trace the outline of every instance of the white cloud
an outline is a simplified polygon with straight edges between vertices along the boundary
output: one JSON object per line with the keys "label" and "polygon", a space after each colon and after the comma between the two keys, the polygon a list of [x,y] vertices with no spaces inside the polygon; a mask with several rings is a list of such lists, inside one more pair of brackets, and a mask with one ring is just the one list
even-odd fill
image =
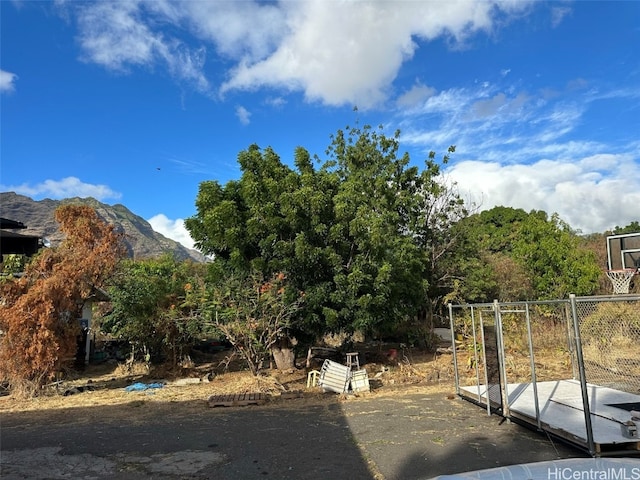
{"label": "white cloud", "polygon": [[243,106],[240,106],[236,107],[236,115],[240,121],[243,125],[248,125],[250,122],[251,113],[244,107]]}
{"label": "white cloud", "polygon": [[13,92],[15,89],[15,82],[18,77],[16,74],[2,70],[0,70],[0,93],[5,92]]}
{"label": "white cloud", "polygon": [[111,69],[122,70],[129,64],[138,65],[150,64],[154,58],[154,51],[162,45],[162,37],[154,33],[137,18],[140,13],[138,4],[131,2],[114,3],[110,2],[102,2],[79,10],[78,20],[80,31],[79,41],[89,60]]}
{"label": "white cloud", "polygon": [[154,2],[124,1],[122,2],[101,2],[89,4],[79,4],[78,10],[79,41],[84,51],[85,60],[102,65],[108,69],[125,72],[132,66],[153,67],[155,63],[164,64],[175,78],[181,81],[186,81],[195,86],[200,92],[208,92],[210,85],[203,72],[206,50],[203,46],[191,48],[178,39],[153,30],[153,25],[167,21],[176,22],[180,20],[170,4],[160,1]]}
{"label": "white cloud", "polygon": [[179,2],[180,8],[183,12],[194,29],[197,36],[214,43],[218,52],[230,59],[252,62],[260,60],[268,56],[277,47],[283,36],[289,29],[286,18],[285,11],[275,3],[261,3],[250,1],[220,1],[216,2]]}
{"label": "white cloud", "polygon": [[572,8],[565,6],[554,6],[551,10],[551,23],[554,28],[560,25],[560,24],[566,16],[572,13]]}
{"label": "white cloud", "polygon": [[187,248],[192,249],[194,248],[194,242],[186,228],[183,219],[172,220],[168,218],[163,214],[158,214],[147,220],[154,230],[155,231],[181,244]]}
{"label": "white cloud", "polygon": [[513,83],[485,88],[480,85],[470,88],[453,88],[437,92],[421,104],[411,109],[398,109],[398,121],[403,133],[402,141],[426,151],[442,151],[452,144],[457,146],[457,156],[509,163],[530,162],[544,157],[565,159],[585,156],[590,152],[603,152],[604,146],[593,140],[567,139],[578,128],[595,97],[559,92],[555,99],[544,99],[541,94],[519,90]]}
{"label": "white cloud", "polygon": [[486,210],[498,205],[557,213],[573,228],[586,232],[601,232],[639,220],[640,190],[640,143],[636,141],[611,143],[581,129],[596,102],[605,97],[623,98],[633,101],[638,97],[636,89],[620,89],[605,91],[586,91],[586,81],[580,80],[551,95],[518,89],[518,83],[484,86],[479,81],[475,87],[457,88],[437,92],[421,104],[409,110],[398,110],[398,120],[403,131],[402,141],[426,152],[432,150],[442,152],[451,144],[456,144],[456,152],[445,172],[447,178],[457,182],[461,196]]}
{"label": "white cloud", "polygon": [[632,154],[599,154],[573,160],[542,160],[530,165],[511,165],[495,162],[465,161],[457,163],[446,170],[447,176],[457,184],[462,197],[476,203],[483,210],[499,205],[529,210],[544,210],[549,214],[556,213],[572,227],[586,233],[603,232],[617,225],[623,226],[639,220],[640,190],[640,174],[637,168],[639,157]]}
{"label": "white cloud", "polygon": [[403,63],[412,57],[420,42],[445,37],[453,47],[463,44],[478,31],[492,32],[496,17],[502,22],[511,15],[523,11],[532,2],[462,0],[442,2],[344,1],[327,3],[323,0],[270,3],[252,1],[232,2],[190,2],[159,0],[153,2],[131,0],[118,2],[69,3],[78,18],[80,44],[87,60],[116,71],[127,72],[130,68],[164,66],[179,80],[191,82],[200,91],[209,93],[211,87],[205,71],[206,48],[212,48],[226,60],[217,65],[227,69],[226,78],[219,91],[223,94],[234,89],[249,90],[263,87],[301,91],[308,100],[331,105],[353,104],[366,108],[384,102],[391,93],[391,87]]}
{"label": "white cloud", "polygon": [[282,108],[283,106],[287,104],[287,102],[283,97],[277,96],[279,97],[269,97],[265,100],[265,104],[278,109]]}
{"label": "white cloud", "polygon": [[105,185],[98,185],[85,183],[76,177],[67,177],[60,180],[54,180],[48,179],[41,183],[33,185],[26,184],[18,185],[0,185],[1,191],[10,191],[35,198],[43,198],[60,199],[72,197],[82,197],[80,198],[92,197],[100,201],[108,199],[119,199],[122,195]]}
{"label": "white cloud", "polygon": [[223,92],[232,89],[249,89],[266,86],[303,90],[308,100],[317,100],[330,105],[354,104],[366,108],[386,100],[391,85],[404,61],[412,57],[418,46],[417,40],[428,41],[443,36],[460,43],[476,32],[492,30],[494,16],[525,8],[528,2],[476,2],[472,1],[442,2],[333,2],[329,9],[325,1],[315,0],[302,2],[285,2],[281,4],[286,11],[289,29],[273,53],[262,60],[253,62],[244,59],[232,71],[231,77],[222,87]]}
{"label": "white cloud", "polygon": [[422,104],[427,99],[436,93],[436,89],[425,85],[418,81],[413,85],[411,89],[399,96],[396,102],[398,107],[403,108],[407,107],[410,108],[414,107],[418,104]]}
{"label": "white cloud", "polygon": [[472,105],[472,109],[476,116],[480,118],[496,115],[503,106],[507,103],[507,99],[505,94],[501,92],[492,98],[484,100],[480,100],[476,102]]}

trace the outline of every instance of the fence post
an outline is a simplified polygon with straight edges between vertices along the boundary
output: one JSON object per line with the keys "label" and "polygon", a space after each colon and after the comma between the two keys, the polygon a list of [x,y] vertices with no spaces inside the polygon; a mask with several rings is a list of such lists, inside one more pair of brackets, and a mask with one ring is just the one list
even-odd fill
{"label": "fence post", "polygon": [[580,383],[582,394],[583,405],[588,446],[589,452],[591,456],[595,456],[595,447],[593,435],[593,428],[591,420],[591,416],[586,378],[581,339],[578,315],[577,310],[577,304],[575,294],[569,296],[574,329],[575,349],[578,366]]}
{"label": "fence post", "polygon": [[[486,340],[484,332],[484,321],[481,308],[479,311],[479,325],[480,337],[482,348],[483,358],[484,380],[486,387],[486,391],[485,393],[487,401],[487,415],[491,416],[491,401],[490,394],[491,392],[488,371],[488,361],[486,344]],[[478,362],[476,366],[476,382],[478,386],[478,401],[481,401],[479,371],[480,366]],[[474,351],[477,350],[474,315],[474,307],[471,305],[471,312],[472,324],[474,332]],[[497,349],[497,342],[496,347]]]}
{"label": "fence post", "polygon": [[453,363],[455,379],[455,384],[456,394],[460,396],[460,385],[458,369],[455,330],[453,312],[453,306],[449,302],[448,307],[450,322],[451,335],[452,337]]}
{"label": "fence post", "polygon": [[495,315],[495,324],[497,343],[497,350],[499,366],[499,372],[500,386],[502,401],[502,411],[505,418],[510,422],[510,414],[508,392],[507,384],[506,367],[504,346],[501,308],[498,300],[494,300],[493,304]]}
{"label": "fence post", "polygon": [[531,324],[530,309],[529,302],[525,302],[525,309],[527,332],[531,374],[531,381],[534,397],[534,402],[536,418],[538,430],[542,430],[540,411],[539,400],[537,386],[536,368],[535,365],[534,348]]}
{"label": "fence post", "polygon": [[[474,366],[476,380],[476,384],[478,387],[478,402],[481,402],[480,384],[480,369],[479,346],[477,340],[477,330],[476,328],[474,306],[470,306],[470,311],[472,331],[473,344]],[[487,385],[487,390],[489,383],[487,379],[486,360],[486,355],[484,338],[481,334],[484,363],[485,367],[484,369],[485,373],[485,385]],[[488,415],[491,415],[489,401],[487,401],[488,409]],[[487,394],[487,399],[488,398],[488,391]]]}

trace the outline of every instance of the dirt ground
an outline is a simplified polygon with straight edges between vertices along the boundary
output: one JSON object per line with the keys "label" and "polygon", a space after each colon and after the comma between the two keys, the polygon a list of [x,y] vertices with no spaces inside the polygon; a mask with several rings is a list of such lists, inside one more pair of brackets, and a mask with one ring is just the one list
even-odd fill
{"label": "dirt ground", "polygon": [[[305,368],[305,358],[298,361],[298,369],[286,372],[266,368],[257,378],[236,361],[227,364],[226,359],[231,352],[227,350],[211,354],[202,354],[195,356],[181,367],[171,370],[160,367],[148,369],[139,363],[127,369],[122,362],[109,361],[95,365],[90,365],[80,372],[71,371],[46,387],[40,394],[32,398],[16,395],[0,395],[0,414],[7,412],[47,411],[77,407],[126,405],[143,402],[147,406],[173,404],[174,408],[181,404],[187,406],[206,402],[212,395],[229,395],[247,393],[263,393],[275,407],[278,399],[293,393],[302,395],[303,399],[314,402],[331,399],[335,400],[336,394],[323,392],[319,387],[307,387],[307,371],[320,368],[323,358],[315,358],[310,369]],[[403,395],[408,393],[439,392],[453,395],[454,389],[452,355],[405,348],[401,345],[386,344],[358,348],[360,367],[366,369],[369,378],[370,392],[338,396],[341,401],[385,395]],[[138,383],[162,387],[138,391],[127,391],[126,387]]]}

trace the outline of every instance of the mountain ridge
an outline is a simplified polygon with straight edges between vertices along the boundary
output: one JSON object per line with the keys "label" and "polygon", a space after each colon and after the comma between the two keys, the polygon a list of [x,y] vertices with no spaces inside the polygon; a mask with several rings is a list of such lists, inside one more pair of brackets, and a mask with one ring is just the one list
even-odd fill
{"label": "mountain ridge", "polygon": [[196,250],[190,249],[171,239],[155,231],[149,223],[122,204],[109,205],[101,202],[92,197],[81,198],[75,197],[58,200],[47,199],[35,200],[29,197],[12,192],[0,192],[0,217],[22,222],[27,228],[18,232],[29,235],[36,235],[47,238],[53,247],[57,246],[64,237],[59,230],[59,224],[55,221],[54,212],[59,206],[70,203],[82,204],[94,208],[99,217],[108,223],[114,225],[117,230],[125,234],[125,243],[129,256],[135,259],[154,258],[168,252],[172,254],[179,260],[191,260],[200,263],[208,261],[206,257]]}

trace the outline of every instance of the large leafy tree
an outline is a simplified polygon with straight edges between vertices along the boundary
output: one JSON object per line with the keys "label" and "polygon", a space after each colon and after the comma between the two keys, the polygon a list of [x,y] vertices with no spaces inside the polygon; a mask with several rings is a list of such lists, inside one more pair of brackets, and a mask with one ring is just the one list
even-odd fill
{"label": "large leafy tree", "polygon": [[77,335],[79,331],[78,319],[82,305],[94,292],[96,288],[101,288],[112,274],[125,252],[121,237],[112,226],[101,220],[91,207],[70,204],[58,208],[54,214],[65,237],[59,247],[44,250],[28,264],[21,279],[2,284],[0,311],[0,329],[4,333],[0,338],[0,376],[15,386],[21,385],[37,387],[50,379],[75,356]]}
{"label": "large leafy tree", "polygon": [[582,240],[556,214],[549,217],[544,211],[532,211],[528,213],[523,210],[500,206],[471,216],[455,227],[465,235],[466,255],[469,260],[460,262],[462,282],[460,292],[462,297],[468,301],[514,300],[563,298],[572,293],[579,295],[592,294],[597,288],[601,270],[593,252],[583,246]]}
{"label": "large leafy tree", "polygon": [[529,278],[521,265],[513,258],[513,248],[521,224],[526,221],[529,215],[523,209],[514,209],[510,207],[498,206],[469,216],[456,224],[453,229],[461,239],[454,260],[457,266],[458,277],[453,291],[449,296],[451,300],[463,302],[487,302],[496,299],[504,301],[524,300],[535,296],[531,287]]}
{"label": "large leafy tree", "polygon": [[451,219],[449,215],[426,214],[425,209],[441,196],[437,180],[439,171],[432,155],[424,172],[410,165],[409,155],[399,155],[399,132],[391,138],[367,126],[340,130],[334,135],[327,152],[329,158],[317,170],[308,152],[302,148],[296,149],[293,169],[282,163],[274,151],[253,145],[239,154],[238,159],[242,172],[242,177],[223,186],[214,181],[202,183],[196,202],[197,214],[185,223],[200,250],[215,257],[212,270],[219,276],[234,272],[258,272],[265,279],[279,272],[285,273],[292,290],[305,292],[305,306],[291,323],[291,332],[296,335],[315,335],[336,330],[377,332],[389,328],[423,310],[427,301],[431,256],[425,246],[441,240],[427,231]]}
{"label": "large leafy tree", "polygon": [[324,316],[329,325],[372,332],[394,329],[400,322],[414,317],[425,307],[430,280],[428,276],[430,259],[424,241],[431,226],[426,219],[426,209],[432,205],[430,194],[436,194],[431,183],[439,172],[433,163],[422,172],[411,164],[407,153],[399,157],[399,131],[391,138],[367,127],[336,132],[329,150],[330,160],[324,167],[338,176],[338,188],[333,200],[335,221],[328,231],[338,261],[333,263],[331,273],[335,287],[324,307]]}
{"label": "large leafy tree", "polygon": [[166,357],[175,366],[183,355],[205,331],[207,325],[202,322],[200,307],[203,301],[204,279],[205,273],[202,266],[191,262],[180,262],[167,254],[158,258],[125,261],[111,281],[108,289],[113,309],[102,319],[100,327],[103,332],[128,341],[132,346],[131,361],[138,353],[148,362]]}
{"label": "large leafy tree", "polygon": [[555,214],[548,219],[538,215],[532,215],[520,227],[518,237],[514,243],[513,251],[515,259],[530,275],[533,286],[538,298],[543,299],[563,298],[572,293],[579,295],[588,295],[593,293],[597,286],[601,270],[593,253],[580,247],[580,242],[576,235],[567,224]]}
{"label": "large leafy tree", "polygon": [[[270,148],[263,150],[252,144],[247,150],[240,152],[237,158],[243,173],[240,180],[228,182],[224,187],[214,181],[202,182],[196,202],[198,214],[184,222],[200,250],[215,257],[211,267],[210,283],[214,285],[231,276],[261,276],[265,282],[275,274],[285,272],[293,291],[304,291],[308,308],[296,318],[295,327],[287,331],[297,336],[320,329],[319,308],[331,290],[331,264],[336,256],[328,240],[329,227],[333,222],[333,209],[332,198],[336,188],[336,176],[325,171],[316,171],[308,153],[300,148],[295,151],[296,171],[282,163],[276,153]],[[290,345],[286,338],[271,346],[276,358],[292,359]],[[279,365],[279,368],[290,368],[291,360],[288,365]]]}

